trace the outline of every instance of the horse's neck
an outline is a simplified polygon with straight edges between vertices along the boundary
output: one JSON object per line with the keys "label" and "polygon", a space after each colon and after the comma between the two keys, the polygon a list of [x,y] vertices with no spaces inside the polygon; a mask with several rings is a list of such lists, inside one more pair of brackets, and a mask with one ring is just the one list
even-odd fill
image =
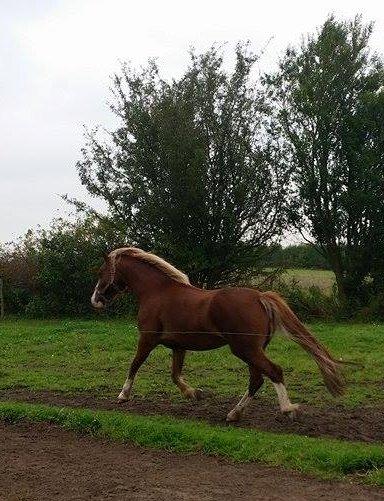
{"label": "horse's neck", "polygon": [[173,281],[163,273],[150,265],[131,258],[125,262],[126,264],[122,271],[129,289],[141,300],[154,294],[159,294]]}

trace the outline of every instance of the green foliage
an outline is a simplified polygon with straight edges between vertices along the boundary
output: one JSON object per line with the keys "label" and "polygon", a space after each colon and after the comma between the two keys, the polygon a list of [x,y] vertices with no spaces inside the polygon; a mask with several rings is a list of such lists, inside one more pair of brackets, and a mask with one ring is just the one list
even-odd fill
{"label": "green foliage", "polygon": [[287,280],[282,279],[274,285],[274,289],[280,293],[287,301],[292,309],[300,318],[305,320],[318,319],[325,319],[330,320],[338,317],[340,308],[335,287],[330,294],[322,290],[317,286],[314,285],[307,288],[301,287],[295,279]]}
{"label": "green foliage", "polygon": [[289,434],[278,434],[238,428],[214,426],[190,420],[182,420],[159,416],[143,416],[118,412],[62,408],[32,404],[0,402],[0,419],[10,421],[28,420],[34,422],[49,422],[57,424],[74,431],[120,442],[128,441],[137,445],[183,453],[199,452],[209,455],[225,457],[240,462],[256,461],[275,466],[282,466],[317,475],[324,478],[340,478],[355,473],[364,474],[370,483],[382,484],[382,479],[377,474],[384,465],[384,449],[383,445],[354,443],[322,438],[312,438]]}
{"label": "green foliage", "polygon": [[92,271],[100,264],[100,258],[107,244],[97,231],[97,227],[89,221],[81,224],[72,224],[59,221],[49,230],[43,232],[39,240],[38,267],[38,296],[28,305],[27,313],[40,315],[44,312],[49,315],[78,314],[84,314],[90,311],[90,298],[97,279]]}
{"label": "green foliage", "polygon": [[38,244],[35,235],[32,231],[28,231],[24,237],[12,245],[0,247],[0,276],[4,282],[4,295],[5,309],[6,313],[17,313],[24,312],[27,305],[31,300],[36,290],[37,260],[37,248]]}
{"label": "green foliage", "polygon": [[[28,232],[27,236],[14,246],[9,248],[0,258],[5,284],[5,308],[7,313],[20,313],[39,318],[69,315],[90,315],[95,314],[90,304],[90,299],[97,280],[96,271],[101,264],[103,253],[117,246],[118,234],[103,223],[89,216],[87,219],[71,222],[56,219],[48,230],[40,230],[36,233]],[[127,315],[135,310],[135,301],[130,297],[126,296],[115,303],[109,310],[109,314],[123,312]]]}
{"label": "green foliage", "polygon": [[297,245],[291,245],[284,247],[277,245],[273,247],[273,251],[269,259],[271,266],[286,268],[319,269],[330,269],[329,263],[327,261],[312,245],[306,244],[299,244]]}
{"label": "green foliage", "polygon": [[[191,54],[190,66],[179,79],[168,82],[161,79],[156,64],[152,61],[142,72],[135,72],[125,64],[114,80],[112,112],[119,118],[119,127],[111,133],[108,141],[103,141],[97,132],[88,134],[88,140],[78,167],[81,182],[92,195],[102,198],[108,205],[110,218],[130,243],[158,253],[185,271],[195,284],[210,286],[233,282],[265,265],[266,244],[280,235],[285,220],[284,207],[289,186],[287,170],[280,159],[278,150],[272,149],[264,128],[265,107],[263,97],[250,75],[257,58],[249,53],[246,46],[239,45],[236,50],[234,70],[228,73],[224,68],[222,55],[214,48],[201,55]],[[75,202],[80,210],[86,210],[83,203]]]}
{"label": "green foliage", "polygon": [[383,290],[384,244],[384,206],[382,198],[384,179],[383,156],[384,134],[384,74],[382,60],[369,52],[369,42],[372,26],[363,26],[360,16],[351,22],[337,21],[332,15],[326,21],[317,34],[309,36],[299,48],[289,48],[280,63],[279,71],[265,78],[266,89],[269,94],[272,114],[271,129],[284,146],[286,158],[292,164],[294,181],[297,191],[291,208],[293,222],[302,230],[305,226],[322,254],[326,257],[335,273],[341,302],[352,311],[370,301],[372,296]]}
{"label": "green foliage", "polygon": [[357,315],[357,319],[365,321],[379,320],[384,318],[384,293],[379,293],[381,294],[374,295],[369,302],[368,305],[359,309]]}

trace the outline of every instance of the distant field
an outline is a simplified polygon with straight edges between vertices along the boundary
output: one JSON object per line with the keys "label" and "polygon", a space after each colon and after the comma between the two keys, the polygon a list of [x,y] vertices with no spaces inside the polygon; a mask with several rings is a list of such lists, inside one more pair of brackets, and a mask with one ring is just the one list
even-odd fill
{"label": "distant field", "polygon": [[333,286],[335,282],[335,277],[333,272],[329,270],[307,269],[287,269],[282,278],[288,281],[293,279],[300,286],[304,288],[308,288],[312,286],[316,286],[320,288],[323,292],[331,292]]}

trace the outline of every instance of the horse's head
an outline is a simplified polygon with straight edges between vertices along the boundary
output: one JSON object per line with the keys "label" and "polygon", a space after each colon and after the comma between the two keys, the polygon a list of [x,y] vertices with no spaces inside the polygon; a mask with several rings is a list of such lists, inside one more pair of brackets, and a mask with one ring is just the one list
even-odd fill
{"label": "horse's head", "polygon": [[116,263],[115,258],[108,255],[104,255],[104,262],[98,272],[99,279],[94,290],[91,300],[92,306],[98,309],[105,308],[109,302],[110,302],[119,294],[125,291],[125,286],[119,279],[119,274],[116,268]]}

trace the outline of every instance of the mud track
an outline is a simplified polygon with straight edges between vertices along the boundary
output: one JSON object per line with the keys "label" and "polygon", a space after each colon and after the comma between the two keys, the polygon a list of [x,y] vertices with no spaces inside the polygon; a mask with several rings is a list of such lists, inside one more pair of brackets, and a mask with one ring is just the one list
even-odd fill
{"label": "mud track", "polygon": [[[384,442],[384,429],[383,423],[384,408],[370,407],[351,409],[339,405],[326,408],[303,406],[300,415],[293,422],[289,417],[281,415],[276,406],[260,398],[256,398],[250,409],[249,408],[241,421],[236,426],[259,429],[274,432],[302,434],[315,437],[322,436],[337,438],[350,441],[375,442]],[[0,390],[0,400],[22,401],[33,403],[44,403],[58,406],[79,407],[94,409],[117,410],[123,412],[131,412],[146,415],[155,415],[164,414],[176,417],[202,420],[215,424],[225,425],[225,418],[228,411],[237,403],[238,399],[232,398],[228,399],[208,396],[203,400],[196,402],[185,401],[174,403],[168,397],[162,396],[149,400],[137,395],[130,401],[120,405],[112,399],[95,398],[89,395],[79,395],[75,396],[51,391],[31,391],[23,389]]]}
{"label": "mud track", "polygon": [[255,464],[234,464],[228,461],[200,455],[181,455],[135,447],[128,444],[117,444],[75,434],[46,423],[34,424],[21,422],[16,425],[0,423],[0,501],[83,500],[131,500],[183,501],[188,500],[279,500],[284,499],[307,500],[319,499],[326,500],[383,500],[383,490],[354,484],[322,481],[279,468],[266,467]]}

